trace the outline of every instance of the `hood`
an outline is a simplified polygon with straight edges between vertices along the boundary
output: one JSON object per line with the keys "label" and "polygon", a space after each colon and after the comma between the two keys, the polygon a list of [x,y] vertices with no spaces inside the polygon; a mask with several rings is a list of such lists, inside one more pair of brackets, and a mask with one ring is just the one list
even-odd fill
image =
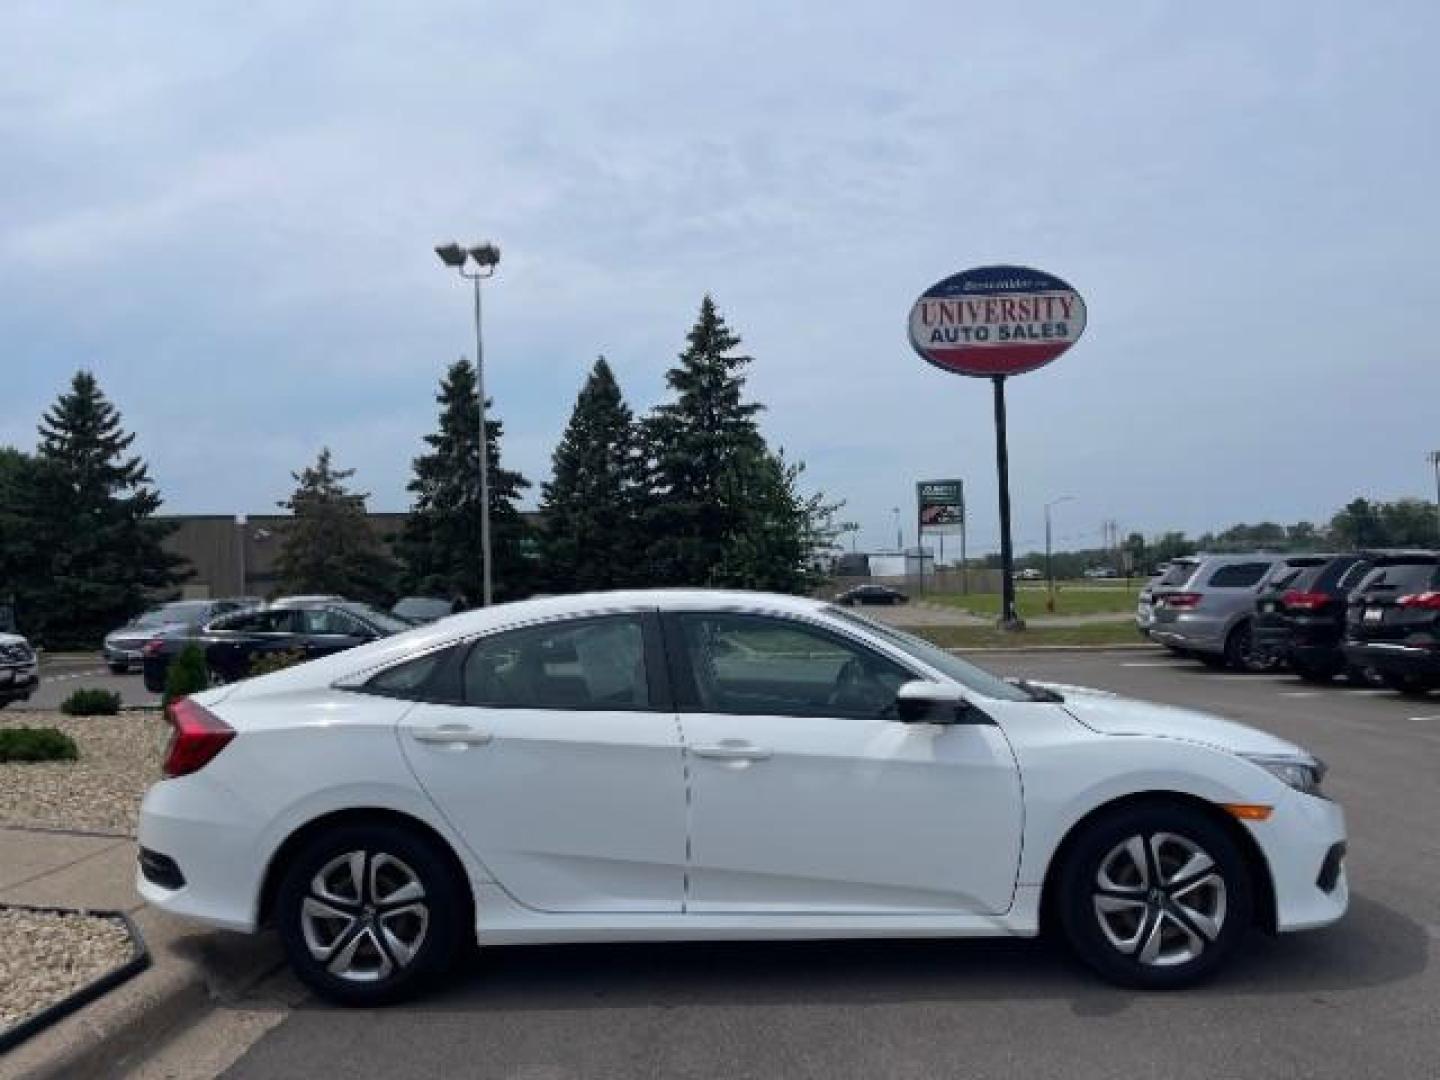
{"label": "hood", "polygon": [[1206,745],[1230,752],[1256,754],[1303,754],[1303,750],[1291,743],[1249,726],[1206,713],[1167,705],[1129,699],[1104,691],[1045,683],[1065,696],[1064,706],[1080,723],[1104,735],[1135,735],[1168,738]]}

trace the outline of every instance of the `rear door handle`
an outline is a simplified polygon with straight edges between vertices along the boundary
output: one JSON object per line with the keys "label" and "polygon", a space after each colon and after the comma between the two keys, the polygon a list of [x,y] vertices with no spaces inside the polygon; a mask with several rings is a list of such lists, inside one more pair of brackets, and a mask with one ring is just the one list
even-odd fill
{"label": "rear door handle", "polygon": [[439,745],[459,745],[464,746],[489,744],[493,739],[492,733],[477,730],[467,725],[452,724],[429,728],[412,729],[412,738],[421,743]]}
{"label": "rear door handle", "polygon": [[718,744],[693,747],[692,751],[697,757],[710,759],[738,761],[761,761],[769,759],[771,755],[771,750],[748,743],[736,741],[725,741]]}

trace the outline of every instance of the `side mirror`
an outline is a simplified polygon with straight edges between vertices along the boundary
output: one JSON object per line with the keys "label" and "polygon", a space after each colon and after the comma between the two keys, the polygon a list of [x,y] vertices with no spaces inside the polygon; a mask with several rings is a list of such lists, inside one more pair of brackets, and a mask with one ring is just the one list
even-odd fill
{"label": "side mirror", "polygon": [[898,719],[904,723],[953,724],[968,722],[969,705],[960,688],[949,684],[917,680],[904,683],[897,692],[896,704]]}

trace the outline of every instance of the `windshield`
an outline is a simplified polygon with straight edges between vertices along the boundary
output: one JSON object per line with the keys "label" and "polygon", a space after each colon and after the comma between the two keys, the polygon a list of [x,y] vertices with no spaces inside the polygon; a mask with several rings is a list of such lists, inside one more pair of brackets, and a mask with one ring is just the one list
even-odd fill
{"label": "windshield", "polygon": [[1011,701],[1034,701],[1036,696],[1016,685],[1001,679],[930,642],[899,630],[884,623],[841,608],[827,607],[827,613],[845,622],[857,625],[877,636],[983,697]]}

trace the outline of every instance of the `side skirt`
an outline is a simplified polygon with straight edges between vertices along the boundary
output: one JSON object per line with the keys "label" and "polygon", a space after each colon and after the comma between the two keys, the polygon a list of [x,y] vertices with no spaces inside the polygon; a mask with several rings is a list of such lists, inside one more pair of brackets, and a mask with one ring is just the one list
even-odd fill
{"label": "side skirt", "polygon": [[838,915],[632,914],[539,913],[519,905],[497,886],[491,883],[475,885],[478,942],[482,946],[528,944],[737,940],[785,940],[869,938],[1032,937],[1038,933],[1040,886],[1018,886],[1011,911],[1003,915]]}

